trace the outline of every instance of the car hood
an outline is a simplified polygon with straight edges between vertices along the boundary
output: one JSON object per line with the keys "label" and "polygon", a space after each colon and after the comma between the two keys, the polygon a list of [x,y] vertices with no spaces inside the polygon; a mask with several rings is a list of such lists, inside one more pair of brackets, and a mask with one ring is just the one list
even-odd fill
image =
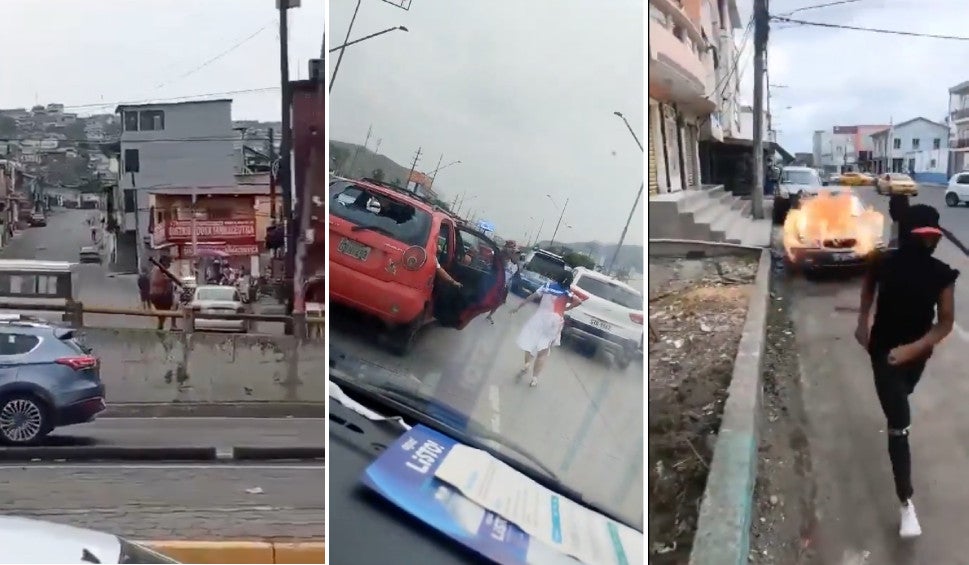
{"label": "car hood", "polygon": [[[118,563],[121,553],[121,543],[116,536],[109,534],[56,523],[11,516],[1,516],[0,521],[0,563],[22,564],[37,563],[83,563],[87,562]],[[81,559],[88,554],[92,555],[97,561]]]}

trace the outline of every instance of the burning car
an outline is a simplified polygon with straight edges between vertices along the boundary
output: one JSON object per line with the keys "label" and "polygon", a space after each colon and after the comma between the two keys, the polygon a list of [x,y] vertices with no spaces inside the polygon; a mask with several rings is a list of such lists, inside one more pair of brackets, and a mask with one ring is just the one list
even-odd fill
{"label": "burning car", "polygon": [[830,268],[858,267],[864,264],[872,254],[885,249],[884,239],[885,219],[881,213],[871,208],[866,208],[858,196],[848,191],[837,192],[823,191],[816,196],[801,199],[798,208],[790,210],[783,227],[783,242],[788,264],[801,271],[813,271]]}

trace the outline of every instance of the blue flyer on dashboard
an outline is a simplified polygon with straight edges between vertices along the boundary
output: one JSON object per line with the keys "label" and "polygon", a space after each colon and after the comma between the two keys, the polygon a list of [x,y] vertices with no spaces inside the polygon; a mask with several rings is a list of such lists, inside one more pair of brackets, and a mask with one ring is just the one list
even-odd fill
{"label": "blue flyer on dashboard", "polygon": [[[642,534],[561,498],[495,459],[485,452],[465,446],[432,429],[418,425],[400,437],[364,472],[363,483],[426,524],[494,562],[512,565],[573,565],[578,562],[623,565],[642,562]],[[528,518],[530,513],[519,510],[508,512],[524,522],[525,530],[508,515],[497,509],[485,507],[493,500],[529,501],[537,505],[534,514],[540,519]],[[537,528],[546,523],[552,524],[547,535]],[[466,477],[491,477],[486,484]],[[448,473],[441,476],[442,464]]]}

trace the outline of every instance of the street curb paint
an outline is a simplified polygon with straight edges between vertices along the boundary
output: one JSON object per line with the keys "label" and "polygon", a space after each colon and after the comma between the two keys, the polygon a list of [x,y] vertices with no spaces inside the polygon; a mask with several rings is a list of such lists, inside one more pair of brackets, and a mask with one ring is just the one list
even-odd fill
{"label": "street curb paint", "polygon": [[325,449],[321,446],[258,446],[254,447],[236,446],[226,451],[217,447],[165,446],[46,446],[0,447],[0,462],[69,461],[124,461],[155,462],[159,461],[172,462],[208,462],[232,460],[242,461],[325,460]]}
{"label": "street curb paint", "polygon": [[233,448],[233,460],[254,460],[258,461],[277,460],[294,460],[325,459],[325,449],[322,445],[318,447],[300,446],[260,447],[242,447],[238,446]]}
{"label": "street curb paint", "polygon": [[320,402],[254,402],[235,402],[217,403],[199,402],[125,403],[109,404],[105,411],[98,418],[155,417],[161,418],[176,417],[235,417],[258,418],[325,418],[326,403]]}
{"label": "street curb paint", "polygon": [[143,541],[139,543],[176,560],[183,563],[215,564],[325,564],[325,545],[323,541],[234,541],[198,541],[168,540],[166,541]]}
{"label": "street curb paint", "polygon": [[732,376],[701,506],[690,561],[690,565],[742,565],[748,562],[751,523],[753,510],[753,492],[756,481],[758,461],[759,426],[762,404],[762,367],[766,338],[767,314],[770,300],[771,260],[770,250],[762,250],[754,289],[750,296],[748,310],[739,343]]}

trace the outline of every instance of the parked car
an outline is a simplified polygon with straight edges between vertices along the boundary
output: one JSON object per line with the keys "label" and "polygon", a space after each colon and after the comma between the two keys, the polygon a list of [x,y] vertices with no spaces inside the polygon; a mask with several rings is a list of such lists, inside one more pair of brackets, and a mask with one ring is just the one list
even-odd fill
{"label": "parked car", "polygon": [[528,296],[547,283],[554,280],[558,280],[562,272],[569,268],[562,257],[545,250],[537,249],[529,252],[522,261],[518,276],[513,280],[509,290],[513,293],[523,297]]}
{"label": "parked car", "polygon": [[945,194],[945,201],[948,206],[952,207],[957,206],[963,203],[969,203],[969,172],[961,172],[954,175],[949,179]]}
{"label": "parked car", "polygon": [[[411,350],[422,327],[433,321],[444,327],[462,329],[476,316],[489,312],[502,301],[504,286],[504,269],[498,247],[489,237],[467,225],[433,203],[405,189],[373,179],[351,180],[333,179],[329,186],[329,255],[330,301],[379,319],[387,327],[390,347],[401,356]],[[457,289],[436,277],[438,264],[463,286]]]}
{"label": "parked car", "polygon": [[47,224],[46,216],[41,212],[33,212],[28,220],[28,224],[32,227],[45,227]]}
{"label": "parked car", "polygon": [[153,550],[115,535],[58,523],[2,514],[0,523],[0,564],[94,563],[113,564],[172,564],[178,562]]}
{"label": "parked car", "polygon": [[237,287],[233,286],[211,285],[201,285],[194,289],[190,306],[195,312],[194,324],[196,330],[209,331],[228,331],[246,333],[249,329],[249,320],[239,319],[231,320],[227,319],[207,318],[205,314],[237,314],[246,313],[248,309]]}
{"label": "parked car", "polygon": [[808,167],[785,167],[782,171],[773,205],[772,220],[774,224],[783,224],[790,209],[797,207],[797,203],[802,195],[814,195],[820,193],[824,186],[816,170]]}
{"label": "parked car", "polygon": [[84,246],[80,248],[79,257],[79,262],[84,263],[95,263],[100,264],[102,260],[101,252],[97,246]]}
{"label": "parked car", "polygon": [[643,295],[632,287],[602,273],[578,266],[574,271],[572,289],[583,301],[579,306],[566,312],[562,335],[610,353],[619,367],[624,370],[642,351],[643,341]]}
{"label": "parked car", "polygon": [[0,427],[0,442],[15,445],[26,445],[36,443],[56,428],[92,421],[105,407],[105,389],[99,374],[100,362],[93,352],[79,341],[74,330],[18,314],[0,315]]}
{"label": "parked car", "polygon": [[916,196],[918,195],[918,185],[909,175],[901,173],[886,173],[878,177],[875,191],[879,194],[895,195],[893,194]]}

